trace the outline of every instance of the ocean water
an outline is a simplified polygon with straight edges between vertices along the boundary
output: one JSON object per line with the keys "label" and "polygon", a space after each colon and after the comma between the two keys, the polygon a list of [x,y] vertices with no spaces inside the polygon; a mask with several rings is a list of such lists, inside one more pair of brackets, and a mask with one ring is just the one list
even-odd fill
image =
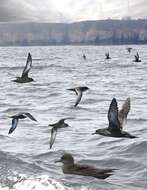
{"label": "ocean water", "polygon": [[[0,47],[0,74],[1,78],[0,83],[0,189],[5,190],[105,190],[147,190],[147,46],[130,46],[134,48],[130,54],[126,50],[126,46],[51,46],[49,47]],[[113,97],[117,98],[119,107],[129,95],[131,98],[131,109],[128,116],[128,120],[124,127],[125,130],[139,137],[135,139],[114,138],[91,134],[96,130],[108,126],[107,114],[110,103]],[[77,163],[88,164],[100,168],[115,168],[117,169],[112,176],[104,180],[95,179],[97,178],[63,174],[61,164],[53,162],[60,158],[64,152],[72,153]],[[31,52],[33,59],[33,66],[29,76],[34,78],[35,82],[24,84],[18,84],[11,81],[14,77],[20,75],[25,64],[28,51]],[[73,118],[66,121],[71,127],[59,130],[53,149],[49,150],[50,130],[48,124],[55,123],[61,118]],[[11,123],[9,116],[25,111],[30,112],[39,122],[33,122],[28,119],[20,121],[15,131],[10,136],[8,133]],[[82,85],[88,86],[90,90],[85,92],[81,102],[77,108],[73,107],[76,98],[75,94],[65,89]],[[137,63],[133,62],[134,55],[138,51],[143,62]],[[105,53],[110,51],[111,60],[105,60]],[[81,57],[84,52],[87,57],[86,61]]]}

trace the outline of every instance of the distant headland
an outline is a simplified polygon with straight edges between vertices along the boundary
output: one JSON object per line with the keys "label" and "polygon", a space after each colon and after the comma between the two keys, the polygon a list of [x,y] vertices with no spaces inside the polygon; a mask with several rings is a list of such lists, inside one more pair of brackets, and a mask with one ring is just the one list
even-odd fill
{"label": "distant headland", "polygon": [[0,46],[23,46],[56,45],[110,45],[133,44],[147,44],[147,19],[129,20],[116,20],[106,19],[108,20],[86,21],[72,23],[66,24],[68,23],[0,23]]}

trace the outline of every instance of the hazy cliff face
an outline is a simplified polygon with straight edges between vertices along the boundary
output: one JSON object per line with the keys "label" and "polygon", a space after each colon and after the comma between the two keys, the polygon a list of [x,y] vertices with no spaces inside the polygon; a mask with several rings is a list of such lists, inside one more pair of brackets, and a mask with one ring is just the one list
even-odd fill
{"label": "hazy cliff face", "polygon": [[55,24],[35,23],[13,24],[0,24],[0,45],[41,45],[64,44],[116,44],[139,43],[147,43],[147,20],[132,20],[128,21],[122,20],[107,20],[103,21],[94,21],[82,22],[70,24]]}

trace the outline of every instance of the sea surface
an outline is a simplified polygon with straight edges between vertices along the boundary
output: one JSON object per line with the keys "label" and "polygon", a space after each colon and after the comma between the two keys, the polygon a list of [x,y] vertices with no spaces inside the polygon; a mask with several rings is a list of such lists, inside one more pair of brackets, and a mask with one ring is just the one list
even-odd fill
{"label": "sea surface", "polygon": [[[67,46],[33,47],[1,47],[0,50],[0,150],[0,190],[106,190],[147,190],[147,46],[133,46],[130,55],[126,49],[129,46]],[[131,109],[126,123],[123,129],[140,138],[131,139],[106,137],[92,134],[96,129],[103,128],[108,126],[107,112],[111,101],[114,96],[117,100],[120,108],[124,100],[130,96],[131,98]],[[117,169],[112,176],[104,180],[88,177],[62,174],[62,164],[56,162],[65,152],[70,153],[74,156],[76,162],[84,164],[88,164],[100,168],[113,168]],[[28,51],[32,54],[33,60],[33,66],[29,75],[36,80],[32,83],[20,84],[12,82],[15,76],[20,76],[25,63]],[[56,140],[51,150],[49,149],[50,133],[51,129],[48,125],[56,122],[63,118],[72,118],[65,121],[71,126],[58,131]],[[34,122],[28,119],[19,121],[18,126],[12,134],[8,135],[9,128],[11,127],[11,118],[8,117],[20,112],[30,112],[39,122]],[[76,95],[66,89],[84,85],[88,86],[90,90],[85,92],[77,109],[73,107],[76,99]],[[138,50],[142,62],[138,63],[133,62],[134,56]],[[105,53],[110,51],[111,60],[105,60]],[[83,52],[88,57],[85,61],[82,56]]]}

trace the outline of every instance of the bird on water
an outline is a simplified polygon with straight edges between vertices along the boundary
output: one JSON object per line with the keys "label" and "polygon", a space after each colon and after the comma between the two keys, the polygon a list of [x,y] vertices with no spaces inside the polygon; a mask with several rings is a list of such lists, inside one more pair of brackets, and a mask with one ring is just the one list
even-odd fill
{"label": "bird on water", "polygon": [[118,107],[117,102],[115,98],[113,98],[110,105],[108,113],[108,117],[109,125],[107,128],[104,128],[96,130],[94,134],[99,134],[104,136],[115,137],[133,138],[136,138],[136,136],[134,136],[125,131],[123,131],[123,127],[124,123],[127,118],[127,116],[130,110],[130,98],[127,98],[124,103],[121,110],[119,111],[118,112]]}
{"label": "bird on water", "polygon": [[60,160],[55,161],[55,163],[60,162],[62,162],[63,166],[62,169],[64,174],[72,174],[76,175],[89,176],[101,179],[105,179],[112,175],[114,170],[115,169],[109,169],[111,168],[105,169],[99,169],[92,166],[86,165],[76,164],[74,163],[74,159],[72,155],[67,153],[65,153],[60,159]]}
{"label": "bird on water", "polygon": [[29,71],[31,70],[32,64],[32,57],[30,53],[28,53],[28,55],[25,67],[24,67],[21,77],[16,77],[16,79],[11,81],[14,81],[12,82],[22,83],[26,83],[34,81],[34,79],[29,77],[28,76]]}

